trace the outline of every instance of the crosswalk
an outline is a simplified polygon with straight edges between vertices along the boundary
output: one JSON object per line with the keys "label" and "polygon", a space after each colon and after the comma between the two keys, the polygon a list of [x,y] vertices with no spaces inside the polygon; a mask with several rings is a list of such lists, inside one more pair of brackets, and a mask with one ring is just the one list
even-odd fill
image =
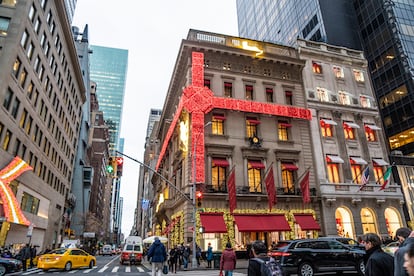
{"label": "crosswalk", "polygon": [[[101,274],[105,275],[113,273],[113,274],[118,275],[121,273],[142,273],[139,275],[151,275],[151,269],[140,266],[108,266],[98,267],[96,266],[91,269],[75,269],[66,273],[71,274]],[[217,270],[190,270],[186,271],[177,271],[177,273],[173,273],[169,272],[169,274],[177,276],[217,276],[220,272]],[[35,268],[19,274],[20,275],[46,274],[55,273],[62,273],[62,270],[51,270],[48,272],[44,272],[43,270]],[[237,272],[233,272],[233,276],[246,276],[247,274]]]}

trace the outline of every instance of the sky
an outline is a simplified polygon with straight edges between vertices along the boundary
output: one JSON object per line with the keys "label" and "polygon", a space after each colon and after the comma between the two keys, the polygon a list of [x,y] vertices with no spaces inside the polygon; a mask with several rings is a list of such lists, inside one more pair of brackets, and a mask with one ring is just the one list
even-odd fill
{"label": "sky", "polygon": [[[79,27],[81,33],[87,23],[89,30],[89,44],[94,45],[128,50],[128,67],[121,127],[121,137],[125,138],[124,153],[129,156],[139,161],[143,160],[146,131],[150,108],[162,109],[181,41],[186,38],[189,30],[193,29],[229,35],[238,36],[237,21],[236,0],[119,0],[115,1],[103,0],[78,0],[72,25]],[[128,236],[133,224],[137,198],[139,171],[139,164],[124,157],[124,163],[120,194],[123,199],[122,230],[123,235]]]}

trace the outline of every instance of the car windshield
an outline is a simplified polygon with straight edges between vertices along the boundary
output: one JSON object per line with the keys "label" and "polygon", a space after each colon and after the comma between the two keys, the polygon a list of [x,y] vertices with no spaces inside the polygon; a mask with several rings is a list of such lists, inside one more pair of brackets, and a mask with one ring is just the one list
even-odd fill
{"label": "car windshield", "polygon": [[57,248],[59,249],[55,249],[49,252],[48,254],[63,254],[68,250],[65,248]]}

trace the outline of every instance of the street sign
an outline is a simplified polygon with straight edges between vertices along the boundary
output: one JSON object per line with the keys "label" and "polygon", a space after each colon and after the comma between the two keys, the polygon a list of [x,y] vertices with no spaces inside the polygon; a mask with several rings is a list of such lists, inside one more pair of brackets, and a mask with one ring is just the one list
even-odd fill
{"label": "street sign", "polygon": [[27,235],[25,236],[29,237],[32,237],[33,228],[33,224],[31,223],[28,227]]}

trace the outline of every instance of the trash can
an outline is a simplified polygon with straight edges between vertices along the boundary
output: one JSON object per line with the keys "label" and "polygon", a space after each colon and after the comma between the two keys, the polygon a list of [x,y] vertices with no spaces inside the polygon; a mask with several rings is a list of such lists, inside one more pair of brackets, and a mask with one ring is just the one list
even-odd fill
{"label": "trash can", "polygon": [[213,264],[214,268],[219,269],[220,267],[220,263],[221,255],[222,253],[218,251],[217,252],[213,252]]}

